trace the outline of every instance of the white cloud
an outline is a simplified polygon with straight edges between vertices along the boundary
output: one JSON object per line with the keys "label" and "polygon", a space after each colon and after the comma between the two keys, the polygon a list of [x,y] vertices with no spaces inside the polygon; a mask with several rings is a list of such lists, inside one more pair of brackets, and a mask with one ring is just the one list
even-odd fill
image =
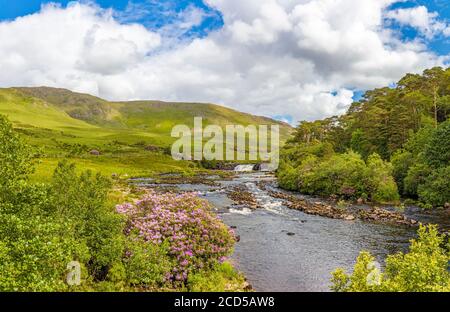
{"label": "white cloud", "polygon": [[[156,32],[146,29],[141,25],[120,23],[116,13],[85,4],[73,4],[67,8],[46,6],[38,13],[0,24],[0,86],[46,85],[64,87],[116,100],[145,99],[209,102],[221,104],[255,114],[271,116],[293,116],[294,121],[319,118],[343,113],[352,101],[353,89],[364,89],[382,86],[397,80],[407,72],[418,72],[427,67],[443,63],[444,59],[426,50],[425,46],[421,41],[403,42],[398,35],[383,24],[389,6],[395,0],[207,0],[208,4],[222,12],[225,25],[222,29],[211,33],[205,38],[189,41],[173,41],[179,32],[201,23],[205,14],[191,6],[169,27]],[[164,44],[169,36],[171,45]]]}
{"label": "white cloud", "polygon": [[442,33],[446,36],[450,36],[450,26],[446,25],[446,23],[438,20],[439,13],[435,12],[429,12],[426,6],[419,6],[418,7],[398,9],[393,11],[387,12],[386,17],[397,21],[401,24],[410,26],[417,29],[424,35],[428,38],[432,38],[437,35]]}

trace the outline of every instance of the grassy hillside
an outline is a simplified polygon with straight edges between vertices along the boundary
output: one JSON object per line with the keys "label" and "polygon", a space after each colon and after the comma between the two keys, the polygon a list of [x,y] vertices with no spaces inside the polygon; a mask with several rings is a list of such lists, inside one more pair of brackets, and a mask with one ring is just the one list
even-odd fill
{"label": "grassy hillside", "polygon": [[[80,164],[79,168],[88,168],[108,174],[113,174],[134,176],[151,175],[159,172],[176,171],[191,173],[197,170],[192,163],[174,161],[166,152],[175,139],[170,136],[172,126],[179,124],[193,125],[193,117],[202,116],[205,124],[216,124],[223,126],[228,124],[257,125],[280,124],[281,139],[287,138],[291,130],[289,125],[266,118],[243,113],[213,104],[183,103],[169,103],[157,101],[111,102],[89,95],[77,93],[62,89],[42,87],[39,88],[18,88],[0,89],[0,114],[7,115],[14,125],[32,145],[40,148],[43,157],[36,174],[36,179],[45,179],[60,159],[68,157]],[[97,150],[101,152],[100,156],[89,155],[91,150]]]}

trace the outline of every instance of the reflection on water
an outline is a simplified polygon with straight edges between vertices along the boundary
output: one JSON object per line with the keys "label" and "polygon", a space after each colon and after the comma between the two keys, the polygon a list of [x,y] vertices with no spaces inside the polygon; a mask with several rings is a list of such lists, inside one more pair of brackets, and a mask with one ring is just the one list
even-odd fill
{"label": "reflection on water", "polygon": [[[383,224],[366,223],[361,221],[345,221],[309,215],[302,212],[285,207],[280,200],[272,197],[266,192],[257,187],[256,182],[263,180],[274,180],[272,176],[259,173],[246,173],[231,181],[221,181],[219,189],[210,190],[204,186],[194,185],[180,185],[180,190],[197,190],[204,197],[210,201],[221,218],[230,226],[234,226],[241,239],[236,245],[234,254],[232,258],[239,270],[243,272],[256,291],[329,291],[331,272],[339,266],[348,270],[353,267],[356,258],[361,250],[370,251],[381,264],[387,255],[407,249],[409,240],[415,236],[415,229]],[[254,194],[262,209],[252,210],[244,207],[232,206],[233,202],[226,195],[227,188],[244,183],[248,190]],[[421,221],[437,221],[448,222],[448,215],[428,214],[412,209],[406,213]]]}

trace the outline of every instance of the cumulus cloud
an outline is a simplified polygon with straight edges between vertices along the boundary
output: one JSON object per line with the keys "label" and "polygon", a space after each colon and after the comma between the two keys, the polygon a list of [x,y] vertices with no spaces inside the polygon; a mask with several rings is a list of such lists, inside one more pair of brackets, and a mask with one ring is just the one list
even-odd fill
{"label": "cumulus cloud", "polygon": [[[394,31],[383,25],[390,6],[396,0],[206,0],[207,4],[222,14],[224,26],[205,37],[189,40],[173,40],[179,34],[200,24],[205,15],[203,11],[190,7],[167,27],[156,29],[125,21],[123,15],[88,4],[73,3],[66,8],[50,5],[45,5],[39,13],[0,23],[0,86],[30,86],[43,85],[64,87],[114,100],[155,99],[174,101],[190,101],[218,103],[243,111],[266,116],[292,116],[293,120],[314,119],[344,113],[352,101],[353,91],[382,86],[395,81],[407,72],[418,72],[427,67],[441,64],[447,60],[430,52],[420,40],[406,42]],[[164,44],[169,36],[171,45]],[[133,14],[130,6],[127,14]]]}
{"label": "cumulus cloud", "polygon": [[426,6],[419,6],[418,7],[398,9],[393,11],[387,12],[386,17],[395,20],[401,24],[410,26],[415,28],[428,38],[432,38],[437,35],[442,34],[446,36],[450,36],[450,27],[444,22],[438,21],[439,14],[436,12],[429,12]]}

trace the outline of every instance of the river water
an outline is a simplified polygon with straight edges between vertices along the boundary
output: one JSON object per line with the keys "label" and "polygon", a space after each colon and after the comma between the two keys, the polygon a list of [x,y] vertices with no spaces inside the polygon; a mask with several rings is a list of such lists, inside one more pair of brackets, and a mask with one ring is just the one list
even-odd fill
{"label": "river water", "polygon": [[[280,199],[273,198],[264,190],[258,187],[258,181],[276,182],[274,176],[269,174],[245,172],[230,181],[218,181],[220,187],[201,184],[181,184],[176,187],[181,191],[198,191],[200,195],[211,202],[216,212],[227,225],[234,227],[241,240],[236,245],[232,260],[236,267],[243,272],[256,291],[329,291],[331,272],[339,267],[351,270],[360,251],[367,250],[383,265],[386,255],[407,250],[410,239],[415,238],[416,228],[364,222],[359,220],[347,221],[310,215],[285,207]],[[235,205],[233,201],[227,197],[226,191],[237,185],[246,187],[256,198],[262,208],[253,210],[243,206]],[[438,222],[450,228],[448,211],[437,214],[427,214],[411,207],[406,213],[420,221]]]}

